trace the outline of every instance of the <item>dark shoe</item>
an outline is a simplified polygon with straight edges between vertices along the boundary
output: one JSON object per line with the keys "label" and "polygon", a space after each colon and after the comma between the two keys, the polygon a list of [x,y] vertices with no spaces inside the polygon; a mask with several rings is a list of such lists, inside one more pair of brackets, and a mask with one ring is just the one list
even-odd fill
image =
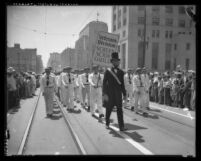
{"label": "dark shoe", "polygon": [[150,110],[150,107],[146,107],[147,110]]}
{"label": "dark shoe", "polygon": [[90,115],[93,117],[96,117],[95,114]]}
{"label": "dark shoe", "polygon": [[104,117],[104,114],[100,114],[99,117],[100,118]]}
{"label": "dark shoe", "polygon": [[134,107],[132,105],[131,110],[132,111],[134,111]]}
{"label": "dark shoe", "polygon": [[148,115],[148,113],[147,112],[143,112],[143,116],[147,117]]}
{"label": "dark shoe", "polygon": [[125,128],[120,128],[120,131],[127,131],[129,129]]}
{"label": "dark shoe", "polygon": [[86,111],[90,112],[90,106],[88,106],[88,110]]}
{"label": "dark shoe", "polygon": [[109,129],[110,128],[109,125],[106,125],[106,129]]}

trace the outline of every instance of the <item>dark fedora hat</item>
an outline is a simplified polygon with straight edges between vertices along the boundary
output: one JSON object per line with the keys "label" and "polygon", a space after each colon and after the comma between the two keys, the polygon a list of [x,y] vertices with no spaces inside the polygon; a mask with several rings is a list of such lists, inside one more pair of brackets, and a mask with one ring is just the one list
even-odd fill
{"label": "dark fedora hat", "polygon": [[111,61],[116,60],[120,61],[119,57],[118,52],[113,52],[111,55]]}

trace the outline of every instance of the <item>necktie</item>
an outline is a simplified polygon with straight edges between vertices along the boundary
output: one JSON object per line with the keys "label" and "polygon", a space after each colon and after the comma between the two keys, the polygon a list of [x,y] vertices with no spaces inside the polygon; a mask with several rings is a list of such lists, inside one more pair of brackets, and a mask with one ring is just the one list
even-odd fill
{"label": "necktie", "polygon": [[140,76],[139,74],[140,86],[142,86],[141,74]]}
{"label": "necktie", "polygon": [[131,84],[131,78],[129,73],[129,84]]}
{"label": "necktie", "polygon": [[49,84],[49,74],[47,77],[46,85],[48,86]]}
{"label": "necktie", "polygon": [[86,81],[88,84],[88,72],[86,75]]}
{"label": "necktie", "polygon": [[69,83],[71,83],[70,73],[68,73]]}

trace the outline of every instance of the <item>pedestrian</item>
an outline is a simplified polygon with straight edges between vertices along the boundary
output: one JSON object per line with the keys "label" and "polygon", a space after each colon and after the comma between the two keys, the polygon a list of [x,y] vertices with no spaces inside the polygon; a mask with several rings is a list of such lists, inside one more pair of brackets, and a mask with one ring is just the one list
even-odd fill
{"label": "pedestrian", "polygon": [[196,77],[194,72],[192,75],[192,79],[191,92],[191,109],[194,110],[195,110],[195,106],[196,92]]}
{"label": "pedestrian", "polygon": [[66,106],[64,99],[65,91],[65,87],[62,82],[62,78],[64,74],[65,76],[66,70],[64,67],[62,71],[60,74],[59,78],[59,82],[58,82],[60,86],[60,97],[61,105],[62,103],[65,108]]}
{"label": "pedestrian", "polygon": [[164,90],[164,104],[170,106],[171,106],[171,99],[170,95],[171,83],[169,75],[166,74],[163,84]]}
{"label": "pedestrian", "polygon": [[112,55],[111,61],[112,67],[107,69],[104,74],[103,85],[103,99],[104,105],[106,108],[106,126],[107,130],[109,128],[110,120],[110,116],[113,108],[114,108],[115,105],[117,109],[117,115],[119,127],[120,131],[124,131],[127,130],[124,126],[123,114],[122,105],[122,95],[125,102],[126,100],[126,91],[124,83],[124,72],[119,68],[120,60],[117,52],[113,52]]}
{"label": "pedestrian", "polygon": [[67,107],[67,110],[70,112],[72,112],[75,106],[74,105],[74,101],[73,97],[74,93],[73,78],[73,74],[71,72],[72,68],[69,66],[68,65],[65,69],[65,73],[66,74],[62,75],[62,83],[64,88],[65,86],[63,95],[64,99],[64,103]]}
{"label": "pedestrian", "polygon": [[184,96],[184,86],[185,88],[184,80],[182,76],[182,74],[178,74],[179,84],[179,107],[183,109],[184,107],[184,100],[183,102]]}
{"label": "pedestrian", "polygon": [[129,106],[130,104],[132,111],[134,108],[134,104],[133,89],[133,81],[132,83],[133,79],[133,76],[132,71],[134,71],[130,68],[126,71],[128,72],[124,75],[124,79],[125,87],[127,94],[127,100],[125,103],[125,107],[127,106],[127,102],[128,100],[129,102]]}
{"label": "pedestrian", "polygon": [[89,75],[90,91],[90,97],[91,103],[90,105],[91,109],[90,107],[91,115],[94,116],[95,116],[95,110],[96,110],[95,106],[97,105],[98,112],[99,114],[99,118],[100,118],[104,117],[102,103],[102,90],[101,88],[103,80],[101,77],[101,76],[98,70],[99,68],[99,66],[97,65],[93,65],[92,69],[93,71],[94,72]]}
{"label": "pedestrian", "polygon": [[46,113],[47,117],[51,117],[53,113],[53,105],[54,93],[56,86],[56,81],[54,76],[50,74],[50,69],[48,68],[45,69],[45,74],[41,77],[40,82],[40,86],[43,97],[44,95],[46,109]]}
{"label": "pedestrian", "polygon": [[165,76],[162,74],[160,78],[158,80],[158,94],[159,96],[158,95],[159,99],[159,104],[164,104],[164,82]]}
{"label": "pedestrian", "polygon": [[[86,67],[84,70],[84,72],[81,76],[81,83],[80,81],[82,89],[82,90],[83,106],[88,107],[88,111],[90,111],[90,91],[89,76],[90,68]],[[86,100],[87,97],[87,102]]]}
{"label": "pedestrian", "polygon": [[192,77],[190,74],[188,77],[187,75],[186,82],[184,88],[184,107],[186,108],[182,109],[185,111],[192,110],[190,105],[191,97],[191,91]]}
{"label": "pedestrian", "polygon": [[83,72],[84,74],[84,69],[80,69],[79,71],[78,78],[79,90],[78,94],[79,92],[79,101],[81,105],[81,106],[85,106],[84,105],[82,94],[82,90],[81,79]]}

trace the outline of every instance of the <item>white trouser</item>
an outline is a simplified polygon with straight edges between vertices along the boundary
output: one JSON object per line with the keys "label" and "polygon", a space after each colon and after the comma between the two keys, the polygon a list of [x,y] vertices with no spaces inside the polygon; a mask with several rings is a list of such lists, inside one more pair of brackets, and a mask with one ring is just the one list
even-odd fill
{"label": "white trouser", "polygon": [[74,91],[73,86],[72,84],[69,84],[67,88],[64,89],[64,94],[63,92],[64,96],[63,94],[64,100],[64,105],[66,105],[68,109],[73,109],[74,105],[73,94]]}
{"label": "white trouser", "polygon": [[[88,107],[90,104],[90,85],[85,85],[85,88],[82,88],[82,100],[84,104],[86,103]],[[87,97],[87,103],[86,100],[86,95]]]}
{"label": "white trouser", "polygon": [[139,110],[137,109],[139,109],[138,106],[139,104],[140,106],[140,108],[143,109],[145,108],[144,103],[144,96],[145,90],[144,92],[144,87],[138,87],[139,91],[139,93],[136,91],[134,91],[134,105],[135,109]]}
{"label": "white trouser", "polygon": [[64,93],[65,87],[61,86],[60,91],[60,95],[61,103],[65,105],[64,102]]}
{"label": "white trouser", "polygon": [[92,87],[90,89],[90,97],[91,95],[90,100],[91,98],[90,107],[91,107],[90,110],[92,114],[94,114],[96,109],[95,105],[97,105],[97,108],[99,112],[99,114],[103,114],[102,99],[102,88],[100,87],[96,88]]}
{"label": "white trouser", "polygon": [[54,89],[52,86],[51,88],[47,87],[44,89],[44,96],[46,108],[46,114],[52,114],[53,112],[53,107],[54,93]]}
{"label": "white trouser", "polygon": [[[126,90],[128,95],[129,100],[129,104],[130,106],[134,106],[134,102],[133,91],[133,87],[134,86],[131,85],[127,86]],[[126,107],[127,105],[127,100],[125,103]]]}
{"label": "white trouser", "polygon": [[79,98],[79,87],[75,86],[77,87],[74,87],[74,97],[77,101]]}
{"label": "white trouser", "polygon": [[82,88],[83,87],[79,86],[78,91],[78,97],[80,102],[83,103],[82,92]]}
{"label": "white trouser", "polygon": [[149,107],[149,90],[147,93],[145,90],[144,95],[144,105],[145,107]]}

